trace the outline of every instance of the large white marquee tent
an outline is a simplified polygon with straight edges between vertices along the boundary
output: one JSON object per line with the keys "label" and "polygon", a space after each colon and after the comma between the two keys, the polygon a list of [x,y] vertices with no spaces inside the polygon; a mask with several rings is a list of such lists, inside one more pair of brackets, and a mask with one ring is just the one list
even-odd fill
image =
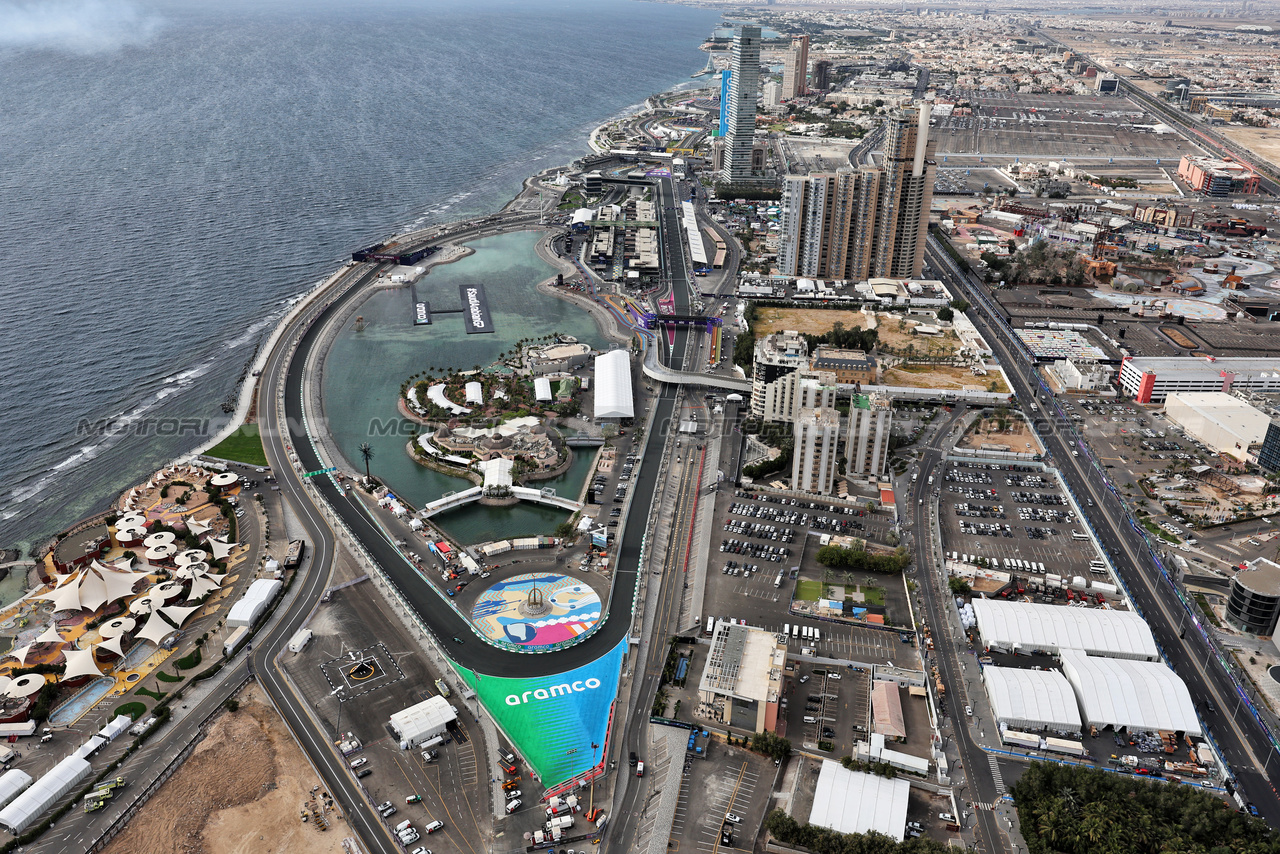
{"label": "large white marquee tent", "polygon": [[1149,731],[1177,731],[1195,737],[1203,734],[1188,688],[1172,669],[1162,663],[1089,656],[1073,651],[1062,653],[1063,671],[1077,697],[1086,725]]}
{"label": "large white marquee tent", "polygon": [[1039,650],[1055,655],[1064,650],[1077,650],[1093,655],[1151,661],[1159,660],[1159,653],[1150,629],[1142,618],[1133,612],[1113,609],[1072,607],[997,600],[975,599],[972,603],[979,631],[987,647],[1023,653]]}
{"label": "large white marquee tent", "polygon": [[1080,730],[1081,718],[1072,686],[1061,672],[1050,670],[1034,670],[993,666],[985,666],[983,670],[983,679],[997,721],[1018,730]]}
{"label": "large white marquee tent", "polygon": [[619,349],[597,356],[594,361],[595,382],[594,401],[594,415],[596,419],[629,419],[634,417],[634,399],[632,390],[630,357],[627,350]]}

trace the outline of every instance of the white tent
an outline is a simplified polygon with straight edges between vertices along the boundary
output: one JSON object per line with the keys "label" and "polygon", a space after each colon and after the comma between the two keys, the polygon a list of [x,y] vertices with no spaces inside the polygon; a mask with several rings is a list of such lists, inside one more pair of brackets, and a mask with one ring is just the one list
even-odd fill
{"label": "white tent", "polygon": [[1073,607],[986,599],[976,599],[972,603],[979,631],[987,647],[1025,653],[1038,649],[1052,655],[1071,648],[1090,654],[1152,661],[1160,656],[1150,629],[1142,618],[1134,612],[1111,609]]}
{"label": "white tent", "polygon": [[188,530],[193,534],[198,536],[206,533],[210,530],[212,526],[206,523],[198,521],[194,519],[188,519],[186,523]]}
{"label": "white tent", "polygon": [[171,605],[161,609],[162,613],[179,627],[195,612],[202,606],[183,606]]}
{"label": "white tent", "polygon": [[11,656],[17,660],[20,666],[25,665],[25,660],[26,656],[34,644],[30,644],[13,649],[8,655]]}
{"label": "white tent", "polygon": [[160,610],[151,613],[147,623],[135,636],[139,639],[150,640],[158,646],[169,635],[176,630],[161,615]]}
{"label": "white tent", "polygon": [[209,482],[211,485],[223,488],[230,486],[236,483],[238,479],[237,475],[232,472],[223,472],[213,475]]}
{"label": "white tent", "polygon": [[130,613],[139,616],[150,614],[154,609],[157,603],[151,596],[141,596],[130,603],[129,608]]}
{"label": "white tent", "polygon": [[23,831],[67,793],[73,790],[80,782],[91,774],[92,768],[85,759],[69,755],[1,811],[0,824],[16,835]]}
{"label": "white tent", "polygon": [[53,612],[81,610],[83,606],[81,602],[79,584],[72,582],[63,585],[50,593],[43,594],[37,598],[49,600],[54,603]]}
{"label": "white tent", "polygon": [[215,560],[224,560],[232,551],[237,544],[228,542],[222,539],[212,538],[208,543],[212,550]]}
{"label": "white tent", "polygon": [[997,721],[1019,730],[1040,730],[1044,729],[1078,731],[1082,724],[1074,693],[1067,679],[1058,671],[985,666],[981,674]]}
{"label": "white tent", "polygon": [[4,773],[0,778],[0,807],[7,805],[32,783],[33,778],[22,770],[14,768]]}
{"label": "white tent", "polygon": [[56,624],[52,624],[35,639],[35,643],[55,643],[60,644],[66,641],[58,632]]}
{"label": "white tent", "polygon": [[94,658],[94,652],[92,648],[87,649],[75,649],[66,651],[66,670],[62,675],[60,681],[67,681],[82,676],[103,676]]}
{"label": "white tent", "polygon": [[122,657],[124,654],[122,647],[123,639],[123,635],[117,635],[106,639],[96,645],[96,649],[108,651]]}
{"label": "white tent", "polygon": [[190,591],[185,601],[194,601],[199,599],[211,592],[218,589],[219,584],[210,577],[193,578]]}
{"label": "white tent", "polygon": [[1160,662],[1147,662],[1091,656],[1069,650],[1062,654],[1063,670],[1077,697],[1087,726],[1123,728],[1148,731],[1180,731],[1192,736],[1203,735],[1189,689],[1171,668]]}
{"label": "white tent", "polygon": [[167,545],[174,544],[176,539],[176,535],[169,531],[159,531],[147,536],[142,543],[149,548]]}
{"label": "white tent", "polygon": [[176,555],[173,562],[176,566],[181,567],[190,565],[206,561],[209,556],[207,552],[201,549],[189,549]]}
{"label": "white tent", "polygon": [[634,418],[634,399],[632,390],[630,356],[626,350],[618,349],[595,357],[594,370],[596,380],[594,414],[597,419]]}

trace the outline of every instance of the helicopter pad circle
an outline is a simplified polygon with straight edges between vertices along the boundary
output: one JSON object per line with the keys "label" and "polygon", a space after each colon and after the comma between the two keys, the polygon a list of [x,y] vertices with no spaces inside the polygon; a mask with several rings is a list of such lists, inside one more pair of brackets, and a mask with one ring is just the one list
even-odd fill
{"label": "helicopter pad circle", "polygon": [[[517,645],[528,651],[548,650],[572,641],[591,630],[601,617],[601,601],[599,595],[585,582],[562,574],[535,573],[516,576],[496,582],[483,592],[473,607],[471,617],[474,626],[482,635],[496,642]],[[530,601],[530,592],[536,587],[548,608],[537,616],[526,615],[524,606]]]}

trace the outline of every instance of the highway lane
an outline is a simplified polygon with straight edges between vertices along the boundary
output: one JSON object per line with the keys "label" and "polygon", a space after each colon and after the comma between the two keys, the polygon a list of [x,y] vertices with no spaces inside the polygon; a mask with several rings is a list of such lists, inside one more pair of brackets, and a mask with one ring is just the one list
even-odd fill
{"label": "highway lane", "polygon": [[[1273,826],[1280,827],[1280,798],[1270,779],[1280,773],[1280,758],[1252,714],[1239,715],[1242,705],[1237,689],[1219,663],[1214,667],[1208,648],[1149,551],[1145,540],[1135,529],[1116,495],[1109,489],[1104,468],[1093,463],[1087,446],[1077,441],[1067,419],[1054,409],[1050,417],[1038,419],[1037,429],[1074,495],[1091,499],[1095,506],[1083,508],[1128,590],[1166,656],[1200,705],[1199,711],[1225,758],[1231,763],[1242,796],[1255,803],[1262,815]],[[1040,402],[1041,391],[1032,365],[981,287],[964,275],[931,235],[927,255],[934,270],[945,275],[974,304],[969,316],[993,347],[1021,402],[1036,401],[1048,405],[1052,398]],[[1217,711],[1209,712],[1203,700],[1213,698]]]}

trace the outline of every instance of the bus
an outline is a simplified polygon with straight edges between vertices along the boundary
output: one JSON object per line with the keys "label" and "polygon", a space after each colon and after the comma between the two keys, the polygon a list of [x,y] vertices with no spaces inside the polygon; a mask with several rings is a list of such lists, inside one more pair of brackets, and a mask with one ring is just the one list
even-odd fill
{"label": "bus", "polygon": [[791,632],[792,638],[799,638],[799,633],[800,627],[798,623],[792,626]]}
{"label": "bus", "polygon": [[706,627],[704,633],[706,636],[710,636],[713,634],[714,624],[714,617],[710,615],[707,619]]}
{"label": "bus", "polygon": [[815,627],[812,631],[812,639],[815,644],[819,642],[821,638],[820,634],[820,630]]}
{"label": "bus", "polygon": [[783,573],[780,571],[775,580],[774,587],[776,588],[780,588],[782,581],[783,577]]}

